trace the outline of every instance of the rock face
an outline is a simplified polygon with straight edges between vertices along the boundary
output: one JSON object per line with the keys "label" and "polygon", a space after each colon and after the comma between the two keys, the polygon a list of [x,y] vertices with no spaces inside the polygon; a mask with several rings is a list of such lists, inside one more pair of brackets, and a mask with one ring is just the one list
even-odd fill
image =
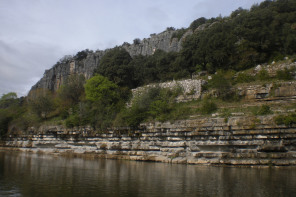
{"label": "rock face", "polygon": [[[43,76],[30,90],[43,89],[47,89],[51,91],[56,91],[66,80],[69,75],[74,74],[83,74],[87,79],[94,75],[94,69],[97,68],[103,55],[108,51],[107,50],[103,51],[89,52],[85,58],[78,60],[74,58],[68,61],[56,64],[52,69],[46,70]],[[141,40],[136,44],[130,44],[126,43],[121,46],[129,52],[132,57],[136,55],[151,55],[156,51],[154,50],[160,49],[167,52],[174,51],[176,52],[180,50],[183,39],[188,35],[192,34],[192,30],[187,31],[179,41],[177,38],[172,38],[175,31],[173,30],[168,30],[158,34],[154,34],[149,38]]]}
{"label": "rock face", "polygon": [[26,151],[62,154],[92,154],[96,157],[107,158],[152,161],[192,164],[220,164],[243,165],[296,165],[296,129],[295,125],[288,126],[280,125],[275,125],[273,121],[273,115],[256,117],[238,116],[229,118],[226,122],[224,118],[202,118],[176,121],[175,123],[148,123],[142,125],[142,129],[132,132],[123,129],[110,131],[104,134],[94,134],[90,128],[86,128],[66,129],[60,126],[42,127],[37,131],[33,131],[28,135],[10,136],[1,146],[11,147]]}
{"label": "rock face", "polygon": [[147,39],[144,39],[138,43],[130,45],[131,44],[124,44],[122,45],[129,53],[132,57],[138,55],[153,55],[156,50],[159,49],[167,52],[171,52],[171,51],[175,52],[180,51],[182,42],[185,38],[187,36],[192,34],[192,30],[188,30],[182,37],[179,41],[178,38],[173,38],[173,34],[177,31],[172,30],[168,30],[163,32],[159,34],[151,34],[151,37]]}
{"label": "rock face", "polygon": [[86,79],[89,79],[93,74],[94,70],[99,64],[101,57],[106,53],[103,51],[98,51],[94,53],[88,53],[86,57],[87,58],[81,59],[83,60],[71,59],[70,61],[58,63],[52,68],[48,70],[46,70],[43,76],[31,89],[31,90],[42,89],[47,90],[54,91],[58,90],[60,86],[64,83],[69,76],[75,74],[80,74],[84,75]]}

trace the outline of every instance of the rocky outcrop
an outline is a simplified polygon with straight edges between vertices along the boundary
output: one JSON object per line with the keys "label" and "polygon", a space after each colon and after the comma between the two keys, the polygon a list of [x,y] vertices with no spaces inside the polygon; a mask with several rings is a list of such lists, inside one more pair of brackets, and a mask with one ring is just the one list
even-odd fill
{"label": "rocky outcrop", "polygon": [[[43,89],[52,91],[56,91],[66,80],[69,75],[74,74],[82,74],[87,79],[93,76],[94,71],[99,65],[100,60],[102,57],[109,49],[103,51],[99,51],[93,52],[87,51],[87,56],[84,58],[78,60],[78,59],[74,57],[66,61],[60,62],[50,69],[46,70],[42,78],[32,87],[30,92],[37,89]],[[131,44],[125,43],[121,46],[129,52],[132,57],[136,55],[151,55],[158,49],[168,52],[173,51],[177,52],[181,49],[181,45],[186,36],[192,34],[191,30],[187,31],[180,40],[173,37],[175,30],[168,30],[158,34],[153,34],[150,38],[139,40],[139,43]]]}
{"label": "rocky outcrop", "polygon": [[98,51],[94,53],[93,52],[89,52],[85,58],[81,59],[72,58],[69,60],[62,62],[57,63],[55,66],[48,70],[46,70],[43,76],[31,89],[31,91],[33,90],[40,89],[54,91],[58,90],[63,83],[64,85],[64,83],[70,75],[76,74],[80,75],[80,74],[84,75],[86,79],[89,79],[93,74],[94,70],[99,64],[101,58],[105,53],[105,51]]}
{"label": "rocky outcrop", "polygon": [[91,128],[86,128],[66,129],[60,126],[43,127],[36,131],[28,131],[33,134],[13,136],[8,137],[2,146],[14,148],[25,151],[39,152],[61,154],[92,154],[97,157],[106,158],[153,161],[192,164],[220,164],[243,165],[296,165],[296,129],[295,125],[288,126],[282,125],[275,125],[273,119],[273,115],[256,117],[248,116],[239,116],[231,117],[227,120],[224,118],[201,118],[177,121],[173,123],[168,122],[164,123],[159,122],[143,124],[141,129],[132,132],[127,129],[122,128],[118,130],[113,130],[103,134],[95,134]]}
{"label": "rocky outcrop", "polygon": [[186,37],[187,36],[193,34],[192,30],[188,30],[182,37],[180,40],[178,38],[174,38],[173,36],[176,31],[174,30],[168,30],[158,34],[151,34],[151,37],[140,41],[131,45],[127,43],[126,43],[122,45],[129,53],[132,57],[138,55],[153,55],[155,51],[159,49],[168,52],[176,52],[180,51],[182,46],[181,47],[182,42]]}
{"label": "rocky outcrop", "polygon": [[273,101],[276,100],[283,100],[289,101],[292,99],[296,99],[296,82],[294,81],[289,81],[285,82],[281,81],[276,82],[277,81],[270,83],[265,83],[261,85],[257,84],[258,85],[244,85],[237,88],[240,95],[245,97],[244,98],[247,100],[254,100],[252,101],[259,100]]}

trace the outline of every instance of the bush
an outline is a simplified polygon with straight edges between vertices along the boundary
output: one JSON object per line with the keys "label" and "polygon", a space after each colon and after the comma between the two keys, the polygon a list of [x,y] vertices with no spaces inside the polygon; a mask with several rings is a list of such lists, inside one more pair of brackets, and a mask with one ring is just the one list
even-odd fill
{"label": "bush", "polygon": [[203,105],[202,103],[201,112],[203,114],[211,114],[217,110],[218,109],[216,104],[213,102],[207,100],[205,101],[204,101]]}
{"label": "bush", "polygon": [[209,85],[207,85],[211,88],[213,88],[216,90],[217,94],[218,97],[225,101],[235,101],[239,100],[239,96],[236,91],[235,92],[232,88],[231,79],[229,79],[225,77],[225,76],[230,73],[219,73],[215,75],[214,75],[212,79],[212,80],[209,81]]}
{"label": "bush", "polygon": [[74,114],[72,115],[67,118],[65,123],[67,128],[72,128],[76,126],[79,126],[79,121],[80,123],[79,116],[76,114]]}
{"label": "bush", "polygon": [[80,51],[73,57],[78,61],[80,61],[86,58],[88,54],[89,50],[88,49],[81,51]]}
{"label": "bush", "polygon": [[176,38],[177,38],[179,41],[186,32],[186,29],[182,28],[177,30],[173,33],[173,34],[171,39]]}
{"label": "bush", "polygon": [[244,73],[239,73],[236,79],[236,83],[247,83],[251,82],[255,80],[255,77],[252,76]]}
{"label": "bush", "polygon": [[267,105],[262,105],[259,109],[257,113],[257,115],[265,115],[273,113],[272,112],[269,106]]}
{"label": "bush", "polygon": [[0,138],[4,137],[7,133],[8,132],[8,128],[9,124],[12,119],[12,117],[6,115],[2,115],[0,118]]}
{"label": "bush", "polygon": [[292,113],[294,114],[285,115],[287,116],[282,115],[276,116],[274,119],[275,123],[278,125],[283,125],[283,124],[287,126],[291,126],[292,124],[296,124],[296,113]]}
{"label": "bush", "polygon": [[267,71],[268,70],[263,69],[261,70],[260,70],[258,74],[256,76],[258,80],[262,81],[266,81],[270,80],[271,77],[269,75]]}
{"label": "bush", "polygon": [[276,78],[280,80],[292,80],[293,78],[292,73],[291,75],[291,71],[286,68],[283,70],[278,70],[276,74]]}
{"label": "bush", "polygon": [[135,45],[139,45],[141,42],[142,41],[138,38],[137,38],[133,40],[133,44]]}

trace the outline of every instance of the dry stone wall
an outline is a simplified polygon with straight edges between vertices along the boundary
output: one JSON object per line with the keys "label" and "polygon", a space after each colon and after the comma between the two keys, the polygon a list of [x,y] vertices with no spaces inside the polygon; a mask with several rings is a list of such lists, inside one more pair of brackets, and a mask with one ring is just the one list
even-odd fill
{"label": "dry stone wall", "polygon": [[134,89],[132,89],[133,98],[134,97],[139,96],[150,88],[157,87],[163,88],[167,88],[172,90],[176,88],[181,88],[182,92],[182,94],[178,97],[177,98],[177,102],[186,102],[191,100],[198,99],[201,97],[202,89],[202,85],[206,82],[200,79],[186,79],[188,80],[172,81],[162,83],[152,84],[151,84]]}

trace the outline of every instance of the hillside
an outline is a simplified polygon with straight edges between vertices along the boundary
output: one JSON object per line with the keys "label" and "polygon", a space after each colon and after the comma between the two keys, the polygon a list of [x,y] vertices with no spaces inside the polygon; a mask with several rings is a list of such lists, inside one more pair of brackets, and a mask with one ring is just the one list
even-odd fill
{"label": "hillside", "polygon": [[[37,128],[42,125],[58,124],[68,128],[83,127],[91,127],[94,131],[103,132],[115,127],[128,127],[132,129],[137,129],[141,123],[155,121],[173,121],[186,118],[221,114],[227,118],[232,113],[236,113],[242,105],[248,114],[261,112],[253,112],[248,106],[260,106],[256,109],[261,109],[262,102],[249,103],[250,91],[264,91],[256,96],[268,99],[272,97],[280,86],[285,83],[292,84],[295,77],[295,71],[294,67],[296,46],[296,1],[286,0],[271,1],[267,0],[258,5],[254,5],[249,11],[239,8],[227,17],[218,17],[209,19],[203,18],[195,19],[188,28],[180,29],[169,27],[164,32],[157,34],[151,34],[151,37],[143,40],[135,39],[132,44],[127,43],[104,51],[96,51],[84,50],[79,52],[74,56],[65,56],[50,69],[45,71],[44,75],[37,84],[33,86],[27,98],[18,99],[14,94],[4,95],[1,99],[1,136],[5,137],[9,133],[28,132],[31,127]],[[198,87],[191,87],[184,82],[177,82],[174,88],[164,88],[159,85],[146,85],[183,80],[199,80],[188,84],[198,83]],[[263,113],[270,113],[277,104],[270,102],[262,106]],[[133,90],[140,87],[146,87],[144,93],[136,96],[132,94]],[[283,114],[290,114],[282,105],[277,111],[283,111]],[[294,99],[287,99],[287,104],[293,106]],[[294,123],[294,116],[290,116],[290,120],[290,124]],[[233,109],[233,111],[223,111],[223,109]]]}
{"label": "hillside", "polygon": [[[295,79],[296,61],[286,60],[268,65],[259,65],[255,68],[233,74],[229,73],[222,73],[232,83],[227,87],[220,74],[197,76],[198,79],[191,79],[154,84],[150,84],[133,90],[133,98],[127,113],[120,117],[126,119],[126,123],[136,123],[135,121],[144,121],[137,127],[115,127],[99,130],[90,125],[81,125],[81,119],[77,122],[73,119],[64,125],[62,120],[48,121],[39,126],[34,126],[20,132],[16,129],[12,129],[0,146],[5,149],[27,151],[40,154],[45,153],[78,157],[134,160],[189,164],[236,165],[252,165],[285,166],[296,165],[295,144],[296,107],[295,103],[296,95],[296,86]],[[173,93],[178,87],[185,91]],[[224,87],[222,92],[216,86]],[[223,92],[226,88],[228,89],[227,94]],[[203,83],[207,78],[208,84]]]}

